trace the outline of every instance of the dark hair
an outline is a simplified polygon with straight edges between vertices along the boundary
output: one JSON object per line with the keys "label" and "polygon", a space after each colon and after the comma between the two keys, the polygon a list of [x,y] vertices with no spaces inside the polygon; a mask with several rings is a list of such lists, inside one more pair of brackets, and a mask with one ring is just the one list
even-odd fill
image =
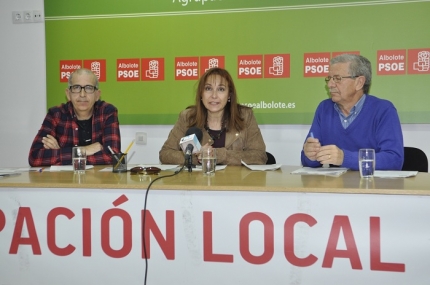
{"label": "dark hair", "polygon": [[207,120],[207,110],[202,101],[202,95],[204,91],[206,83],[209,77],[219,75],[222,79],[223,83],[228,86],[229,100],[224,108],[223,121],[227,130],[234,129],[234,128],[239,131],[245,128],[244,120],[241,115],[241,111],[244,109],[249,109],[249,107],[239,105],[235,86],[232,78],[228,71],[221,68],[216,67],[207,70],[198,81],[195,99],[195,105],[187,107],[190,109],[188,120],[189,127],[195,126],[202,129],[205,125]]}
{"label": "dark hair", "polygon": [[330,62],[331,65],[338,63],[350,63],[349,68],[349,72],[351,76],[365,76],[365,82],[363,86],[363,91],[366,95],[369,92],[371,83],[372,75],[371,65],[370,61],[366,58],[360,55],[352,54],[343,54],[338,56],[331,59]]}

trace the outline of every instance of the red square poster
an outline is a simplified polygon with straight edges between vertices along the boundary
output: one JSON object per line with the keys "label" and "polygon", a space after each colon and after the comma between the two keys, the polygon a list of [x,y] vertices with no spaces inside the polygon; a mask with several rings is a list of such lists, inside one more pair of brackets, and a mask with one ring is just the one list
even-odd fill
{"label": "red square poster", "polygon": [[82,60],[60,60],[60,82],[68,82],[68,79],[70,75],[74,70],[82,68]]}
{"label": "red square poster", "polygon": [[264,77],[267,78],[289,78],[290,76],[290,54],[267,54],[269,55],[264,55]]}
{"label": "red square poster", "polygon": [[97,77],[100,83],[101,82],[105,82],[106,80],[106,61],[107,60],[103,59],[94,60],[84,60],[83,63],[83,67],[91,70]]}
{"label": "red square poster", "polygon": [[165,69],[165,65],[164,58],[142,58],[141,60],[142,72],[142,76],[141,80],[144,81],[163,81],[164,79]]}

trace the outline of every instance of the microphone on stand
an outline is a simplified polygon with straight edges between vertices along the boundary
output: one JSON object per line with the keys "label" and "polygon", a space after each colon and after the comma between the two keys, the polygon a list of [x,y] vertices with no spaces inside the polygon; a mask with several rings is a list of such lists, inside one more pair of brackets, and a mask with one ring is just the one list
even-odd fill
{"label": "microphone on stand", "polygon": [[189,172],[192,172],[192,154],[200,151],[201,146],[200,142],[203,136],[203,135],[202,131],[198,128],[194,127],[192,127],[187,130],[185,137],[181,138],[180,143],[181,148],[184,152],[185,163],[186,163]]}

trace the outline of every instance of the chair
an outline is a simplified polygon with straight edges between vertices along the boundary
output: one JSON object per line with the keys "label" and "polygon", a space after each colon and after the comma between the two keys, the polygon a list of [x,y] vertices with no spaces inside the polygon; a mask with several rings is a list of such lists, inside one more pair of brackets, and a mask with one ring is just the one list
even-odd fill
{"label": "chair", "polygon": [[276,164],[276,160],[274,156],[271,153],[267,152],[266,151],[267,158],[268,158],[266,163],[267,165],[272,164]]}
{"label": "chair", "polygon": [[428,172],[428,160],[426,154],[420,149],[413,147],[404,147],[404,161],[403,165],[402,170],[407,171],[411,171]]}

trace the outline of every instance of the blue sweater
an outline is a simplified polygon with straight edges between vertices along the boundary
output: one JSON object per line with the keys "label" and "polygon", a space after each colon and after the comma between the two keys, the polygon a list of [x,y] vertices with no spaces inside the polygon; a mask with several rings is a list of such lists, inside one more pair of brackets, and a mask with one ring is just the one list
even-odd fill
{"label": "blue sweater", "polygon": [[[344,130],[340,120],[339,115],[334,108],[333,104],[335,104],[331,99],[327,99],[321,102],[317,108],[310,132],[313,132],[314,137],[319,139],[322,146],[327,145],[335,145],[344,151],[344,160],[341,166],[354,170],[358,170],[358,150],[361,148],[371,148],[375,149],[376,157],[376,169],[381,170],[401,170],[404,158],[403,137],[399,118],[395,107],[390,101],[384,100],[368,94],[361,111],[352,123]],[[312,161],[307,158],[302,150],[301,155],[301,159],[303,166],[314,167],[319,167],[322,165],[317,161]]]}

